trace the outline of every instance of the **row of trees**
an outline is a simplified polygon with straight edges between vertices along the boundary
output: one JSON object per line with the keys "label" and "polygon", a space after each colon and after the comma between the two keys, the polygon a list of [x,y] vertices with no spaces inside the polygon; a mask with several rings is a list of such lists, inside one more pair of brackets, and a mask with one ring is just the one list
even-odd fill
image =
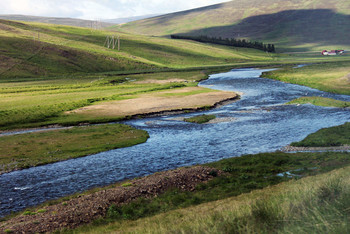
{"label": "row of trees", "polygon": [[274,53],[275,52],[275,48],[274,44],[263,44],[262,42],[252,41],[248,41],[244,39],[226,38],[224,39],[220,37],[218,38],[214,37],[210,37],[203,35],[199,36],[195,36],[175,35],[171,35],[172,40],[173,39],[185,39],[192,40],[205,43],[210,43],[224,45],[237,47],[252,48],[260,50]]}

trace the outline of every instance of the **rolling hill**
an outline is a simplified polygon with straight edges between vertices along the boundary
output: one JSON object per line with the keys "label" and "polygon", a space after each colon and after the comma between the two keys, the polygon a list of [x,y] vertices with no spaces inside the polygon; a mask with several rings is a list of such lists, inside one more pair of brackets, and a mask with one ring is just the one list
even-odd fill
{"label": "rolling hill", "polygon": [[160,14],[149,14],[151,15],[146,15],[130,17],[126,17],[113,19],[104,19],[103,22],[105,22],[115,24],[121,24],[130,22],[144,19],[159,16],[157,15],[162,15]]}
{"label": "rolling hill", "polygon": [[[252,49],[237,49],[223,46],[209,45],[201,43],[163,38],[100,30],[92,30],[87,28],[36,23],[27,23],[12,21],[0,20],[0,73],[1,79],[15,77],[31,77],[54,76],[75,73],[124,72],[138,72],[146,70],[157,70],[167,68],[186,68],[219,65],[242,64],[252,62],[266,62],[274,60],[263,52]],[[117,33],[121,39],[121,51],[109,49],[104,46],[107,36],[115,36]]]}
{"label": "rolling hill", "polygon": [[280,51],[319,50],[322,48],[338,48],[350,47],[350,38],[348,37],[347,30],[350,26],[350,2],[346,0],[321,0],[317,1],[311,0],[268,0],[264,1],[258,0],[248,0],[246,1],[234,0],[228,2],[186,11],[169,14],[133,22],[121,26],[122,30],[130,32],[140,33],[148,35],[165,36],[173,34],[198,35],[206,35],[227,38],[243,38],[262,41],[266,43],[272,43],[276,44]]}
{"label": "rolling hill", "polygon": [[115,23],[111,22],[98,22],[90,20],[86,20],[74,18],[49,17],[34,16],[22,15],[0,15],[0,19],[18,21],[31,22],[44,23],[60,25],[73,26],[90,28],[93,27],[93,28],[99,26],[97,27],[103,28],[112,26]]}

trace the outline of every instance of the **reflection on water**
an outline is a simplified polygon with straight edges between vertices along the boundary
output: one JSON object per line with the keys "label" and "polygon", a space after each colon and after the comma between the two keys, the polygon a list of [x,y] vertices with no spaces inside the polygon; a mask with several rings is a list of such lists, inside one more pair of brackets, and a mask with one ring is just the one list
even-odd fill
{"label": "reflection on water", "polygon": [[226,73],[213,75],[207,80],[201,83],[201,86],[223,90],[243,92],[242,100],[204,113],[209,114],[214,114],[220,119],[230,119],[217,123],[200,125],[183,122],[180,118],[196,115],[195,113],[127,121],[126,123],[148,131],[151,136],[147,143],[127,148],[114,150],[86,157],[10,173],[0,176],[0,216],[38,204],[50,199],[57,198],[94,187],[106,185],[122,180],[145,175],[159,171],[185,166],[210,162],[225,158],[249,154],[274,151],[294,141],[300,140],[321,128],[342,124],[350,120],[349,109],[316,107],[311,105],[291,106],[282,104],[301,96],[323,96],[350,101],[350,96],[330,94],[306,87],[284,83],[267,79],[259,78],[262,72],[268,70],[248,69],[239,69]]}

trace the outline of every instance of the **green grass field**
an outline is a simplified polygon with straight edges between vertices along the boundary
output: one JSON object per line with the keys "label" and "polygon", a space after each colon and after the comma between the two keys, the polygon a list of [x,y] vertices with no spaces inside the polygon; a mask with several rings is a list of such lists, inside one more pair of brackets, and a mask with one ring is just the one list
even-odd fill
{"label": "green grass field", "polygon": [[[122,119],[121,117],[111,118],[98,118],[93,116],[71,115],[64,114],[64,112],[73,110],[82,107],[103,101],[130,99],[144,93],[151,93],[176,88],[196,86],[198,81],[207,77],[207,72],[199,70],[200,71],[176,72],[168,72],[133,75],[121,75],[79,76],[72,78],[52,78],[48,79],[32,78],[23,80],[19,78],[0,82],[0,129],[10,129],[28,127],[34,127],[53,124],[72,125],[84,122],[96,123],[97,122],[108,122]],[[149,79],[157,81],[172,79],[184,80],[183,82],[175,83],[135,83],[139,81],[149,80]],[[189,95],[193,93],[182,94]]]}
{"label": "green grass field", "polygon": [[[159,69],[168,67],[173,68],[180,68],[215,65],[239,64],[254,61],[266,62],[273,60],[262,52],[254,50],[229,48],[220,46],[202,44],[189,41],[179,41],[163,38],[149,37],[123,33],[82,28],[34,23],[23,23],[0,20],[0,46],[3,50],[1,56],[4,62],[0,63],[0,72],[2,79],[8,77],[32,77],[84,73],[94,73],[114,71],[137,71]],[[121,37],[121,51],[104,48],[106,37],[117,34]],[[37,39],[39,33],[40,43]]]}
{"label": "green grass field", "polygon": [[350,95],[350,82],[349,78],[350,72],[350,61],[338,61],[338,62],[314,64],[309,65],[298,69],[292,68],[287,68],[273,71],[265,73],[264,76],[265,77],[278,80],[285,82],[297,84],[307,86],[328,92]]}
{"label": "green grass field", "polygon": [[4,136],[0,138],[0,147],[2,150],[0,154],[0,173],[41,165],[89,155],[118,148],[126,147],[145,142],[149,137],[147,132],[133,128],[129,126],[118,124],[109,124],[107,125],[102,125],[83,127],[79,127],[63,130],[58,130],[43,132],[31,133],[9,136]]}
{"label": "green grass field", "polygon": [[350,107],[350,102],[336,100],[334,99],[319,97],[302,97],[291,101],[285,104],[310,104],[319,106],[330,107],[346,108]]}
{"label": "green grass field", "polygon": [[291,144],[292,146],[303,147],[324,147],[337,146],[350,145],[350,122],[349,122],[342,125],[334,127],[322,129],[308,136],[303,140],[299,142],[296,142]]}

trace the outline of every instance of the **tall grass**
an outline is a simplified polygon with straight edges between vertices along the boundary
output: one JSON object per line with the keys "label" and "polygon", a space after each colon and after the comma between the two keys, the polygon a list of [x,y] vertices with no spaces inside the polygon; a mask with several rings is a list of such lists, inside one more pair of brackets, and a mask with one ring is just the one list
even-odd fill
{"label": "tall grass", "polygon": [[297,69],[293,68],[289,68],[268,72],[264,74],[263,73],[264,77],[270,78],[286,82],[303,85],[329,92],[349,95],[350,93],[349,77],[350,61],[344,61],[342,62],[336,62],[324,64],[313,64]]}
{"label": "tall grass", "polygon": [[236,197],[160,214],[153,217],[125,222],[121,222],[104,226],[90,231],[83,230],[87,233],[109,233],[121,231],[125,233],[243,233],[348,233],[350,229],[350,167],[320,175],[291,181],[275,186],[256,191]]}
{"label": "tall grass", "polygon": [[[255,232],[271,233],[285,226],[287,212],[275,205],[284,205],[282,198],[290,193],[284,193],[284,184],[280,191],[284,195],[274,198],[274,192],[270,191],[279,187],[269,187],[288,180],[296,181],[304,176],[323,173],[345,165],[349,165],[348,153],[307,153],[289,154],[277,152],[269,154],[248,155],[240,157],[227,159],[208,164],[227,173],[217,177],[205,184],[199,184],[194,192],[186,192],[179,190],[170,190],[152,199],[140,199],[128,204],[120,206],[111,206],[107,217],[91,225],[77,230],[84,233],[88,231],[99,232],[103,230],[133,230],[135,226],[138,233],[158,233],[167,230],[171,233],[226,233]],[[263,189],[263,196],[258,198],[252,195],[258,193],[259,189]],[[282,174],[288,171],[292,176]],[[141,219],[155,215],[154,218]],[[112,220],[118,220],[114,223],[110,224]],[[244,204],[250,206],[240,206]],[[174,210],[179,208],[184,210]]]}

